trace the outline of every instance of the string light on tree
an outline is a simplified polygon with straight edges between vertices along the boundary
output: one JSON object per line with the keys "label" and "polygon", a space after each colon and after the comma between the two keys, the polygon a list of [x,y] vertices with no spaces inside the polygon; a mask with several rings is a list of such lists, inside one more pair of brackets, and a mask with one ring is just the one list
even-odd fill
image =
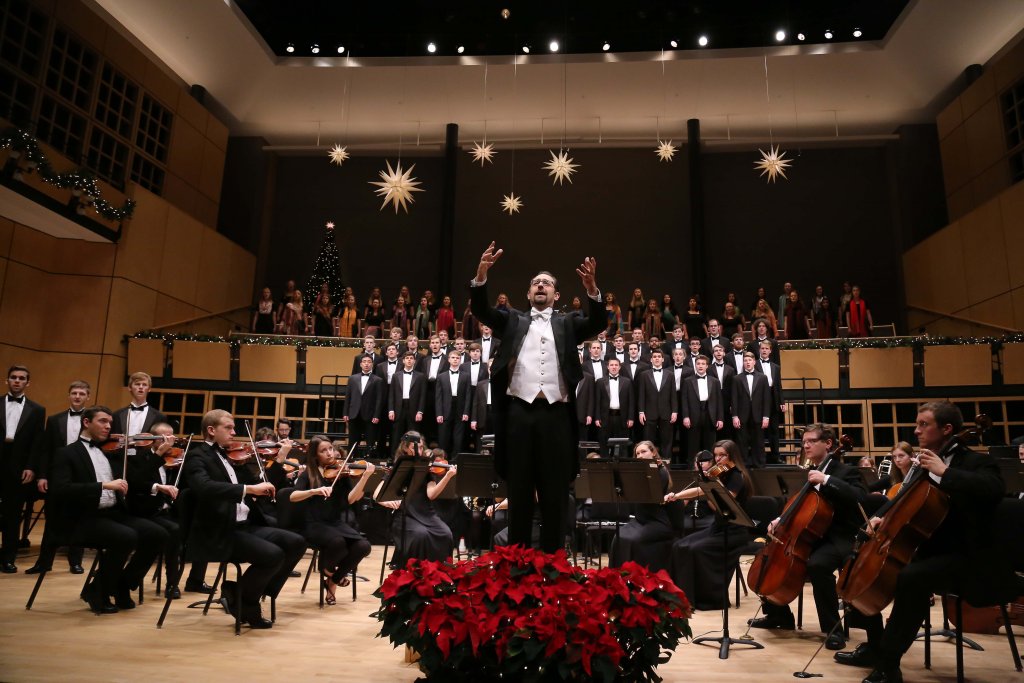
{"label": "string light on tree", "polygon": [[335,224],[332,220],[325,224],[325,232],[323,244],[314,262],[312,272],[306,283],[304,291],[305,300],[304,305],[308,311],[312,309],[323,283],[327,282],[332,305],[340,304],[344,286],[340,267],[339,254],[335,237]]}

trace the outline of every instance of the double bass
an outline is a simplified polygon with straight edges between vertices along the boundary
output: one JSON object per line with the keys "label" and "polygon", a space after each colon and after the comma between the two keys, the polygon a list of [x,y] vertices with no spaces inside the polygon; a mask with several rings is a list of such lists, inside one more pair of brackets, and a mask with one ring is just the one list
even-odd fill
{"label": "double bass", "polygon": [[[854,555],[842,569],[837,584],[838,596],[866,616],[878,615],[894,598],[898,574],[913,558],[920,546],[932,536],[945,519],[950,509],[949,495],[938,487],[916,461],[905,478],[899,492],[889,505],[880,525],[855,551]],[[942,458],[966,439],[978,435],[992,424],[986,415],[979,415],[975,418],[976,426],[965,429],[948,441],[937,455]]]}
{"label": "double bass", "polygon": [[[808,481],[788,502],[769,541],[758,553],[748,570],[747,581],[750,589],[771,603],[782,606],[791,603],[802,591],[806,578],[808,558],[815,543],[823,538],[830,526],[834,515],[834,507]],[[818,469],[824,469],[831,460],[840,456],[853,445],[849,435],[842,435],[836,446],[820,464]]]}

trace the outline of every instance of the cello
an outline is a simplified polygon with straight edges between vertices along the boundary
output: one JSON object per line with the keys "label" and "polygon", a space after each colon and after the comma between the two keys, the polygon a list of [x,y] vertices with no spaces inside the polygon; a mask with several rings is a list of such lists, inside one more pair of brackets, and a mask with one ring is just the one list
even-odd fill
{"label": "cello", "polygon": [[[815,543],[821,539],[830,527],[834,513],[834,506],[817,492],[814,486],[808,481],[788,502],[769,541],[758,553],[748,570],[747,581],[750,589],[771,603],[782,606],[791,603],[802,591],[806,576],[808,558]],[[822,471],[831,460],[840,456],[853,445],[849,435],[842,435],[837,444],[819,466]]]}
{"label": "cello", "polygon": [[[905,478],[899,492],[889,505],[880,525],[856,550],[840,573],[837,585],[839,598],[866,616],[878,615],[894,598],[899,573],[913,558],[920,546],[932,536],[945,519],[950,509],[949,495],[938,487],[916,461]],[[986,415],[978,415],[975,419],[976,426],[964,429],[948,441],[937,455],[942,458],[969,437],[978,435],[991,425],[991,421]]]}

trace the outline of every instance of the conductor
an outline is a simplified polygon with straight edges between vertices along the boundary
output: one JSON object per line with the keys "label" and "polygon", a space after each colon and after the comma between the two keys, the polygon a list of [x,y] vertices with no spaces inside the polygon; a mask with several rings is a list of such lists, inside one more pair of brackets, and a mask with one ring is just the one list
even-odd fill
{"label": "conductor", "polygon": [[530,280],[528,292],[530,311],[500,310],[490,305],[486,286],[487,272],[504,252],[492,242],[481,256],[475,278],[470,282],[471,312],[502,341],[493,357],[491,380],[495,438],[495,464],[498,474],[508,483],[509,543],[530,546],[535,492],[541,520],[540,546],[544,552],[555,552],[564,545],[568,487],[578,470],[576,451],[578,428],[574,404],[577,386],[584,376],[576,349],[579,343],[598,334],[606,325],[604,306],[596,282],[596,260],[588,256],[576,270],[590,299],[586,317],[565,315],[552,309],[559,296],[557,279],[548,271],[540,271]]}

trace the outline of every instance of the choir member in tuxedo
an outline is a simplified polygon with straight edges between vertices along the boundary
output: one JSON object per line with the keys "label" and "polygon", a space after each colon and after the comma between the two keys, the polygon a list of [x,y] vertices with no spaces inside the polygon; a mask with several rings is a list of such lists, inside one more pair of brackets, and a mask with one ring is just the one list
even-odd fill
{"label": "choir member in tuxedo", "polygon": [[[575,349],[578,342],[594,336],[608,324],[596,279],[596,261],[588,256],[576,270],[587,293],[585,316],[563,314],[553,310],[559,296],[557,279],[547,271],[539,271],[530,279],[527,298],[531,307],[530,312],[492,308],[488,300],[486,283],[488,270],[503,253],[491,243],[481,256],[471,288],[473,313],[503,339],[503,347],[492,366],[493,396],[499,402],[494,412],[500,419],[496,428],[495,461],[497,472],[507,480],[510,504],[509,542],[530,545],[535,496],[541,515],[540,548],[553,553],[564,546],[568,486],[578,471],[578,432],[574,404],[575,390],[584,375]],[[546,253],[553,237],[539,236],[534,252]]]}
{"label": "choir member in tuxedo", "polygon": [[[91,393],[91,386],[83,380],[72,381],[69,387],[69,409],[50,416],[46,419],[45,438],[45,447],[39,463],[35,468],[37,489],[42,496],[48,495],[50,473],[52,469],[52,462],[57,453],[67,445],[78,441],[81,430],[81,417]],[[28,575],[52,570],[52,562],[57,550],[55,530],[52,525],[45,525],[39,556],[35,564],[24,572]],[[72,546],[68,547],[68,559],[71,573],[76,574],[84,573],[81,563],[83,552],[81,547]]]}
{"label": "choir member in tuxedo", "polygon": [[[148,395],[152,388],[152,379],[150,375],[144,372],[135,372],[129,378],[129,389],[132,399],[129,405],[117,411],[114,417],[113,427],[114,433],[123,434],[130,436],[142,433],[148,433],[153,424],[160,422],[168,422],[168,418],[160,411],[148,404]],[[129,456],[133,449],[129,448]]]}
{"label": "choir member in tuxedo", "polygon": [[402,357],[403,369],[393,380],[388,392],[388,417],[392,425],[391,444],[397,447],[401,435],[418,427],[423,422],[427,382],[423,374],[415,370],[417,355],[411,351],[407,351]]}
{"label": "choir member in tuxedo", "polygon": [[620,373],[620,363],[615,357],[608,360],[608,374],[595,383],[595,424],[598,429],[598,438],[601,454],[606,456],[608,452],[607,445],[609,438],[628,438],[634,426],[635,402],[631,379]]}
{"label": "choir member in tuxedo", "polygon": [[[695,374],[694,366],[687,362],[688,348],[676,347],[671,350],[671,369],[679,395],[678,397],[679,405],[682,406],[682,391],[686,380]],[[675,440],[679,447],[678,453],[679,457],[672,461],[678,464],[686,460],[685,446],[686,442],[686,430],[678,419],[675,426]]]}
{"label": "choir member in tuxedo", "polygon": [[489,376],[479,380],[474,391],[473,403],[470,427],[474,435],[476,451],[479,452],[481,448],[481,435],[494,433],[490,414],[493,401]]}
{"label": "choir member in tuxedo", "polygon": [[455,338],[452,348],[460,353],[460,365],[470,362],[468,346],[466,340],[460,336]]}
{"label": "choir member in tuxedo", "polygon": [[346,389],[345,412],[342,419],[347,424],[350,449],[354,451],[361,440],[365,439],[368,452],[372,452],[376,442],[376,434],[380,421],[381,407],[386,397],[387,385],[382,379],[372,373],[372,358],[368,355],[363,355],[360,365],[361,371],[350,376]]}
{"label": "choir member in tuxedo", "polygon": [[766,340],[759,344],[759,358],[755,368],[765,376],[769,385],[771,397],[771,413],[767,433],[769,444],[769,451],[766,462],[775,464],[780,462],[779,441],[779,428],[787,408],[782,398],[781,370],[779,365],[771,360],[772,347],[770,341]]}
{"label": "choir member in tuxedo", "polygon": [[0,512],[3,520],[2,535],[2,549],[0,553],[0,570],[4,573],[17,573],[15,561],[20,539],[19,530],[23,505],[35,476],[33,468],[42,458],[45,447],[45,410],[41,405],[27,398],[25,391],[30,382],[30,372],[26,366],[14,365],[9,368],[7,375],[8,392],[4,401],[5,411],[0,416],[0,430],[4,437],[0,450]]}
{"label": "choir member in tuxedo", "polygon": [[595,340],[588,343],[589,355],[582,361],[582,369],[584,373],[591,375],[595,381],[604,377],[607,371],[605,358],[601,353],[601,342]]}
{"label": "choir member in tuxedo", "polygon": [[83,597],[96,614],[107,614],[136,607],[130,594],[142,581],[160,550],[167,546],[168,536],[165,530],[151,521],[131,515],[125,507],[125,497],[131,490],[121,471],[123,460],[119,452],[110,457],[98,447],[109,437],[113,420],[110,408],[94,406],[83,411],[81,439],[61,450],[54,459],[50,484],[56,509],[49,523],[58,523],[70,542],[104,549],[97,575],[85,590]]}
{"label": "choir member in tuxedo", "polygon": [[355,374],[360,371],[361,366],[361,362],[364,357],[369,357],[371,360],[371,370],[379,363],[384,360],[384,356],[376,350],[376,338],[371,335],[366,335],[363,341],[363,351],[354,358],[351,374]]}
{"label": "choir member in tuxedo", "polygon": [[380,424],[377,433],[377,453],[389,453],[389,441],[393,427],[388,416],[388,397],[391,383],[396,373],[401,372],[402,366],[398,356],[398,344],[392,341],[385,346],[385,360],[374,367],[374,374],[386,382],[385,395],[381,402]]}
{"label": "choir member in tuxedo", "polygon": [[[683,503],[673,502],[664,502],[659,504],[641,504],[633,506],[633,519],[619,528],[617,536],[613,539],[609,554],[609,566],[618,567],[628,561],[636,562],[652,571],[668,570],[669,558],[662,544],[673,540],[681,532],[685,511]],[[634,457],[639,460],[656,461],[663,495],[669,494],[673,485],[672,477],[668,467],[659,454],[656,446],[650,441],[641,441],[634,447]]]}
{"label": "choir member in tuxedo", "polygon": [[202,442],[193,446],[185,457],[183,478],[196,500],[195,516],[188,534],[188,550],[192,560],[219,559],[249,564],[240,581],[241,605],[235,602],[235,585],[229,581],[223,581],[222,595],[230,613],[254,628],[271,628],[274,624],[261,616],[260,599],[263,595],[276,597],[306,549],[306,542],[298,534],[274,527],[257,502],[257,498],[274,498],[276,488],[268,482],[259,482],[248,466],[234,466],[227,458],[225,449],[235,437],[234,418],[225,410],[212,410],[205,414],[201,423]]}
{"label": "choir member in tuxedo", "polygon": [[727,363],[732,365],[737,375],[744,371],[743,360],[743,356],[746,351],[746,346],[742,332],[736,332],[731,338],[731,348],[726,351],[725,358]]}
{"label": "choir member in tuxedo", "polygon": [[[824,462],[835,445],[836,435],[830,426],[819,423],[805,427],[802,437],[802,453],[812,466],[808,473],[808,482],[834,510],[829,526],[822,537],[813,543],[807,561],[807,576],[811,584],[821,632],[826,636],[826,649],[839,650],[846,645],[842,629],[835,629],[840,619],[835,574],[851,553],[858,528],[864,524],[860,506],[867,494],[863,479],[855,466],[846,464],[839,458]],[[793,629],[794,617],[789,605],[780,606],[764,601],[764,617],[751,622],[751,627]],[[778,517],[769,524],[769,533],[773,532],[780,521]]]}
{"label": "choir member in tuxedo", "polygon": [[386,358],[386,345],[392,343],[395,344],[396,348],[401,349],[404,345],[404,335],[407,334],[407,330],[394,326],[389,329],[389,339],[385,346],[385,356]]}
{"label": "choir member in tuxedo", "polygon": [[607,359],[613,358],[613,357],[620,361],[620,364],[624,364],[627,360],[629,356],[624,337],[620,332],[614,335],[612,344],[607,353]]}
{"label": "choir member in tuxedo", "polygon": [[637,377],[638,389],[638,421],[642,425],[645,439],[656,444],[660,453],[671,453],[674,425],[677,421],[679,409],[678,394],[673,373],[663,367],[663,353],[659,350],[654,350],[651,357],[651,368]]}
{"label": "choir member in tuxedo", "polygon": [[481,357],[484,362],[488,361],[493,357],[500,346],[501,341],[494,337],[492,329],[488,325],[480,324],[481,337],[477,340],[481,347]]}
{"label": "choir member in tuxedo", "polygon": [[708,337],[704,338],[701,343],[701,352],[709,358],[713,355],[713,347],[716,345],[727,345],[727,339],[722,334],[721,324],[717,318],[710,318],[708,321]]}
{"label": "choir member in tuxedo", "polygon": [[442,329],[443,330],[438,330],[437,335],[440,343],[439,352],[447,359],[448,352],[453,348],[450,342],[448,332]]}
{"label": "choir member in tuxedo", "polygon": [[770,335],[770,330],[767,324],[762,319],[754,323],[754,339],[747,345],[747,349],[759,357],[760,353],[760,344],[765,341],[769,342],[771,346],[771,360],[776,363],[780,363],[780,356],[777,342]]}
{"label": "choir member in tuxedo", "polygon": [[622,366],[622,371],[633,381],[635,389],[638,388],[637,381],[640,374],[650,369],[651,365],[642,358],[639,344],[635,342],[630,342],[628,346],[628,355],[626,360]]}
{"label": "choir member in tuxedo", "polygon": [[685,462],[689,464],[691,458],[702,450],[711,450],[718,434],[723,426],[723,415],[721,395],[721,386],[716,378],[707,372],[708,359],[702,355],[697,358],[697,370],[695,375],[686,379],[682,392],[681,415],[683,426],[687,432]]}
{"label": "choir member in tuxedo", "polygon": [[489,363],[482,356],[482,350],[480,346],[477,342],[471,342],[468,347],[467,358],[462,361],[461,370],[469,374],[471,386],[475,389],[478,385],[479,381],[488,379],[489,375]]}
{"label": "choir member in tuxedo", "polygon": [[448,354],[448,368],[438,376],[435,387],[436,420],[438,425],[438,442],[441,449],[453,456],[463,449],[472,406],[472,390],[469,374],[460,370],[461,355],[454,347]]}
{"label": "choir member in tuxedo", "polygon": [[[150,433],[161,438],[150,447],[137,447],[135,455],[129,456],[127,472],[124,478],[129,485],[126,500],[127,510],[133,515],[150,521],[163,528],[167,536],[163,550],[166,579],[165,597],[180,598],[180,592],[175,583],[183,564],[181,556],[181,533],[177,517],[172,506],[179,492],[174,480],[177,468],[169,469],[165,467],[164,456],[173,446],[174,430],[169,424],[161,422],[152,425]],[[200,584],[203,577],[198,575]]]}
{"label": "choir member in tuxedo", "polygon": [[745,463],[749,468],[763,467],[765,463],[764,444],[764,431],[768,426],[771,413],[772,400],[771,391],[763,373],[755,372],[756,360],[754,354],[748,351],[744,353],[744,372],[734,378],[731,391],[732,422],[738,438],[738,442],[745,458]]}
{"label": "choir member in tuxedo", "polygon": [[[850,653],[836,653],[839,663],[875,667],[865,680],[869,683],[890,683],[903,680],[900,665],[901,659],[915,640],[933,594],[953,592],[974,597],[986,604],[995,604],[1013,574],[1000,560],[1000,546],[1017,542],[998,532],[994,517],[1006,487],[998,464],[990,454],[971,450],[956,438],[964,423],[959,407],[945,401],[924,403],[918,409],[915,432],[918,442],[919,476],[927,476],[935,486],[949,496],[949,511],[929,539],[922,544],[911,561],[899,571],[891,611],[884,625],[880,614],[866,619],[867,644]],[[894,502],[888,502],[879,509],[869,522],[870,529],[875,532],[886,516],[892,514]]]}
{"label": "choir member in tuxedo", "polygon": [[423,435],[428,442],[437,440],[437,432],[436,413],[434,404],[436,392],[436,381],[439,373],[445,371],[448,365],[446,353],[442,352],[442,346],[440,337],[436,335],[430,337],[429,344],[429,350],[427,354],[419,358],[416,369],[427,379],[426,396],[424,408],[424,420],[422,424]]}
{"label": "choir member in tuxedo", "polygon": [[[726,532],[729,523],[712,514],[710,524],[676,541],[671,548],[670,573],[674,582],[688,595],[693,606],[699,610],[717,610],[722,608],[723,584],[729,582],[743,546],[750,542],[747,533],[738,533],[735,525]],[[729,439],[715,442],[713,449],[713,464],[731,468],[718,476],[718,480],[742,506],[750,496],[750,480],[742,462],[739,445]],[[666,502],[703,502],[704,494],[700,487],[692,487],[665,496]],[[723,566],[730,568],[724,576],[722,570]],[[702,467],[701,458],[697,458],[697,466]]]}
{"label": "choir member in tuxedo", "polygon": [[419,338],[414,334],[410,334],[407,338],[404,347],[400,347],[400,355],[403,355],[408,352],[412,352],[418,356],[420,355],[421,349],[419,342]]}
{"label": "choir member in tuxedo", "polygon": [[[336,482],[327,476],[331,471],[327,467],[338,464],[345,456],[336,452],[334,446],[327,437],[318,435],[309,440],[305,457],[306,468],[300,476],[289,498],[292,503],[302,503],[296,522],[304,539],[320,549],[320,571],[326,594],[325,601],[328,605],[336,604],[335,589],[350,584],[349,575],[371,551],[370,543],[355,529],[343,520],[343,514],[350,510],[363,497],[367,482],[374,470],[373,463],[368,463],[359,478],[352,478],[344,474]],[[333,469],[334,476],[339,476],[339,469]]]}
{"label": "choir member in tuxedo", "polygon": [[607,339],[607,330],[602,330],[597,336],[597,340],[601,346],[601,356],[606,358],[611,349],[613,348],[611,343]]}
{"label": "choir member in tuxedo", "polygon": [[727,360],[725,347],[717,344],[713,349],[713,358],[708,370],[709,374],[717,379],[721,388],[723,423],[723,428],[719,434],[724,438],[732,438],[733,432],[730,418],[731,414],[731,393],[733,380],[737,374],[732,364]]}
{"label": "choir member in tuxedo", "polygon": [[702,340],[698,337],[691,337],[688,341],[689,352],[686,356],[686,364],[688,365],[692,372],[696,373],[696,363],[697,359],[702,353]]}
{"label": "choir member in tuxedo", "polygon": [[629,343],[637,343],[640,356],[645,362],[650,362],[650,347],[644,340],[644,330],[640,327],[633,327],[631,334],[631,339]]}
{"label": "choir member in tuxedo", "polygon": [[669,337],[664,344],[668,347],[668,353],[671,353],[675,349],[681,349],[685,352],[687,352],[689,348],[688,342],[685,337],[684,330],[684,326],[680,323],[674,324],[674,326]]}
{"label": "choir member in tuxedo", "polygon": [[594,420],[595,383],[593,375],[585,373],[576,388],[576,414],[579,427],[579,436],[589,441],[595,441],[598,437],[598,430]]}

